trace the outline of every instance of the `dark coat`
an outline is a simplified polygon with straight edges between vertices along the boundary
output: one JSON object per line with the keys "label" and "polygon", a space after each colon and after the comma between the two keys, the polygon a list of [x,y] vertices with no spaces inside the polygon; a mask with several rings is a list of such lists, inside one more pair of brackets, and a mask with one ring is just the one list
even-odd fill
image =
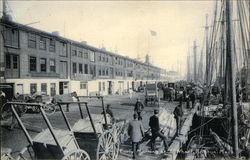
{"label": "dark coat", "polygon": [[144,105],[139,101],[138,100],[135,104],[135,106],[134,111],[138,112],[142,112],[143,108],[144,110]]}
{"label": "dark coat", "polygon": [[182,107],[178,105],[175,109],[173,113],[174,114],[174,118],[180,117],[184,116],[183,115]]}
{"label": "dark coat", "polygon": [[156,132],[160,130],[159,119],[156,115],[154,115],[150,117],[149,125],[152,131],[152,132]]}

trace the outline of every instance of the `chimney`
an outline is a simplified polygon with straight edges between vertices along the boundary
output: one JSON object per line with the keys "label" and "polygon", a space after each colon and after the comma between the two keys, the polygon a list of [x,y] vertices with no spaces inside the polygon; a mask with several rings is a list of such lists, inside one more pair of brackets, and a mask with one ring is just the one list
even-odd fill
{"label": "chimney", "polygon": [[59,36],[59,32],[58,31],[54,31],[53,30],[52,35]]}
{"label": "chimney", "polygon": [[87,41],[82,41],[79,43],[83,44],[87,44]]}

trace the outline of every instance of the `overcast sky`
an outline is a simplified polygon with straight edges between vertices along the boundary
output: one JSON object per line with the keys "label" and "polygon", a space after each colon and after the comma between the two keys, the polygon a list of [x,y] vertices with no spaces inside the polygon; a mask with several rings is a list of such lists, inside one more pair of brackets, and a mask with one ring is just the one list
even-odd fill
{"label": "overcast sky", "polygon": [[[24,1],[14,1],[12,0],[8,2],[14,21],[24,24],[40,21],[40,22],[29,26],[49,32],[59,31],[60,35],[78,41],[87,41],[88,44],[99,48],[103,45],[108,50],[115,51],[116,47],[119,54],[134,58],[138,55],[144,59],[145,55],[149,52],[153,64],[168,70],[172,69],[177,70],[177,61],[179,61],[183,75],[186,70],[186,57],[188,49],[196,39],[199,46],[204,33],[205,15],[208,12],[210,20],[213,11],[214,1],[176,1],[172,0],[166,1]],[[156,36],[150,35],[150,30],[156,31]]]}

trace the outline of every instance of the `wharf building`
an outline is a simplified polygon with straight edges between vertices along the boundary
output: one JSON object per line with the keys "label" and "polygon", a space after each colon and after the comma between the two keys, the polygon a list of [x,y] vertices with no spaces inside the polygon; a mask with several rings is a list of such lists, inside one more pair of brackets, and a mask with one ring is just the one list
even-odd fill
{"label": "wharf building", "polygon": [[50,33],[17,23],[9,20],[1,19],[0,23],[1,31],[1,57],[5,57],[1,62],[1,81],[13,87],[13,92],[23,94],[32,94],[36,92],[43,92],[51,96],[58,94],[64,94],[76,91],[80,95],[92,95],[99,94],[103,95],[122,94],[128,91],[129,88],[135,89],[147,81],[153,81],[160,80],[163,69],[152,65],[148,63],[144,63],[140,61],[111,52],[88,45],[86,43],[74,41],[61,36],[56,32]]}

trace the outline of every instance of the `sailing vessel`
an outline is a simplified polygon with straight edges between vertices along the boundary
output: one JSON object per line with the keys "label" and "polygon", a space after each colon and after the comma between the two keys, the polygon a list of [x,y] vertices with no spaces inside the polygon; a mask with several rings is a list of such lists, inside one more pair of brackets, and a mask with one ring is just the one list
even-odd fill
{"label": "sailing vessel", "polygon": [[189,135],[189,140],[185,149],[187,151],[186,156],[187,159],[205,158],[237,158],[242,157],[249,158],[249,141],[250,129],[249,122],[250,118],[249,111],[249,88],[250,83],[249,70],[250,43],[249,36],[249,16],[250,2],[242,0],[233,1],[229,0],[224,0],[220,1],[216,1],[214,13],[213,24],[210,30],[210,36],[208,39],[208,26],[205,27],[207,35],[206,40],[206,68],[205,77],[199,77],[205,80],[203,87],[203,101],[199,110],[193,118],[193,128]]}

